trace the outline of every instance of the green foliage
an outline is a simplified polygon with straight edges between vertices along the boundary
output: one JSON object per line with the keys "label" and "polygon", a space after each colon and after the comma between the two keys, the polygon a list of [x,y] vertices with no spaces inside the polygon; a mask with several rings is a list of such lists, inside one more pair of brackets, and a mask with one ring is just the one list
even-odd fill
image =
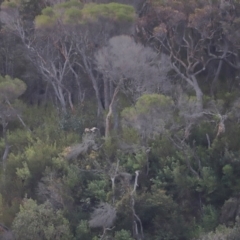
{"label": "green foliage", "polygon": [[146,153],[144,148],[139,150],[134,154],[130,154],[122,155],[124,154],[119,154],[119,158],[121,159],[121,163],[124,168],[129,172],[133,172],[132,173],[137,170],[142,169],[146,166],[147,162],[146,163],[147,158]]}
{"label": "green foliage", "polygon": [[55,144],[52,145],[39,139],[38,139],[32,144],[33,145],[26,148],[24,153],[24,157],[29,164],[30,169],[31,167],[31,166],[37,169],[35,170],[38,171],[41,169],[44,169],[44,167],[39,167],[41,166],[45,166],[45,163],[49,162],[50,163],[53,156],[56,156],[58,152]]}
{"label": "green foliage", "polygon": [[77,8],[81,8],[82,7],[82,3],[80,1],[76,0],[70,0],[62,3],[58,3],[60,4],[55,5],[55,7],[60,9],[63,8],[67,8],[65,9],[71,8],[75,8],[73,7]]}
{"label": "green foliage", "polygon": [[64,20],[65,23],[77,25],[75,24],[81,24],[82,20],[82,12],[81,10],[74,7],[72,7],[70,8],[65,11]]}
{"label": "green foliage", "polygon": [[41,16],[37,16],[35,19],[35,26],[37,29],[40,28],[52,28],[56,23],[57,22],[55,17],[50,16],[40,15]]}
{"label": "green foliage", "polygon": [[[172,189],[174,185],[175,186],[181,183],[180,179],[178,177],[178,173],[180,170],[180,165],[179,160],[173,157],[168,157],[166,158],[161,158],[157,161],[159,161],[159,163],[156,168],[155,173],[155,178],[150,180],[157,186],[160,187],[166,187],[169,191],[173,190],[168,187],[168,185],[170,185]],[[180,172],[179,176],[181,179],[181,175],[182,175]]]}
{"label": "green foliage", "polygon": [[99,4],[95,4],[91,3],[93,4],[88,4],[84,5],[82,12],[85,19],[93,20],[97,20],[97,18],[102,17],[113,19],[119,21],[133,21],[134,17],[134,10],[132,6],[117,3]]}
{"label": "green foliage", "polygon": [[[43,141],[47,141],[51,144],[58,142],[58,149],[63,148],[80,140],[80,129],[81,125],[80,124],[79,117],[74,115],[67,115],[66,119],[67,120],[63,121],[62,115],[59,116],[57,109],[50,105],[46,107],[38,107],[34,106],[34,107],[23,110],[23,118],[27,126],[32,129],[32,138],[33,136],[37,137]],[[36,119],[36,115],[38,116]]]}
{"label": "green foliage", "polygon": [[136,108],[137,108],[139,113],[147,113],[153,109],[161,107],[161,109],[168,109],[173,103],[170,97],[162,95],[157,94],[153,94],[149,95],[145,94],[146,95],[142,95],[138,100],[136,104]]}
{"label": "green foliage", "polygon": [[223,173],[226,177],[231,177],[233,173],[233,169],[231,165],[230,164],[226,164],[222,169]]}
{"label": "green foliage", "polygon": [[8,100],[10,101],[17,98],[25,92],[26,88],[26,84],[22,81],[16,78],[14,79],[13,80],[10,76],[6,75],[5,77],[0,76],[0,100],[1,102],[7,99]]}
{"label": "green foliage", "polygon": [[219,215],[217,210],[211,205],[205,205],[207,206],[203,206],[203,215],[201,219],[201,224],[200,224],[204,232],[208,232],[212,231],[217,227],[218,223],[218,219]]}
{"label": "green foliage", "polygon": [[17,175],[21,180],[22,181],[26,182],[30,177],[31,179],[31,174],[29,170],[28,166],[26,162],[23,162],[23,167],[21,168],[17,168],[16,175],[17,173]]}
{"label": "green foliage", "polygon": [[10,1],[3,1],[2,5],[1,3],[1,8],[4,8],[2,9],[7,8],[14,9],[18,7],[20,3],[20,1],[18,0],[12,0]]}
{"label": "green foliage", "polygon": [[72,0],[68,1],[54,5],[54,14],[55,18],[60,19],[62,19],[64,23],[69,24],[76,25],[81,23],[82,19],[82,15],[81,11],[82,7],[82,3],[79,1],[75,0]]}
{"label": "green foliage", "polygon": [[167,108],[167,107],[172,105],[172,102],[170,98],[166,96],[162,95],[154,94],[148,94],[150,95],[145,94],[140,97],[136,103],[136,105],[133,109],[132,107],[124,109],[122,113],[122,118],[127,117],[133,121],[137,114],[149,114],[155,110],[157,111],[160,108]]}
{"label": "green foliage", "polygon": [[230,228],[225,227],[227,226],[219,225],[215,231],[212,231],[206,234],[202,234],[202,236],[196,239],[199,240],[237,240],[239,237],[239,229],[238,227]]}
{"label": "green foliage", "polygon": [[42,14],[37,16],[36,15],[35,21],[35,25],[36,29],[45,28],[51,28],[55,26],[55,24],[57,24],[58,17],[56,13],[54,8],[52,7],[47,7],[42,10]]}
{"label": "green foliage", "polygon": [[[240,1],[226,1],[234,4],[222,14],[221,6],[217,7],[220,1],[195,0],[186,1],[162,0],[148,1],[148,9],[138,1],[137,16],[130,0],[124,1],[127,5],[114,2],[108,3],[84,3],[78,0],[70,0],[54,5],[53,1],[22,0],[8,0],[1,5],[1,17],[2,25],[0,49],[0,72],[12,75],[0,76],[0,117],[14,117],[12,122],[7,127],[6,135],[0,137],[0,152],[2,157],[10,145],[5,168],[0,167],[0,222],[13,229],[16,239],[74,239],[93,240],[102,234],[102,225],[116,214],[117,218],[113,228],[105,233],[105,239],[133,240],[134,232],[132,227],[135,220],[140,228],[138,216],[142,223],[145,239],[158,240],[190,240],[198,238],[202,240],[239,239],[240,230],[238,219],[240,181],[239,174],[240,110],[238,70],[233,70],[223,59],[219,77],[212,82],[212,73],[217,72],[220,60],[209,61],[208,51],[217,50],[216,55],[229,49],[236,54],[227,53],[226,60],[235,62],[234,57],[238,55],[239,15]],[[108,86],[102,81],[110,77],[110,73],[96,68],[93,57],[108,39],[125,31],[125,26],[132,26],[136,26],[134,38],[123,36],[131,42],[143,42],[142,50],[147,50],[146,45],[151,45],[147,61],[151,62],[149,66],[143,61],[143,65],[147,69],[142,73],[151,79],[148,69],[162,63],[158,57],[163,46],[157,45],[162,41],[155,41],[159,36],[148,36],[158,27],[173,46],[168,52],[179,50],[172,55],[171,61],[181,60],[180,74],[171,70],[167,75],[166,89],[161,88],[160,79],[156,78],[158,88],[152,90],[162,94],[152,94],[139,82],[130,87],[136,71],[129,75],[128,69],[119,67],[119,73],[131,83],[124,83],[118,96],[114,110],[121,112],[120,127],[108,138],[87,138],[83,128],[97,126],[101,135],[104,131],[104,109],[100,115],[92,93],[98,90],[102,101],[111,96],[112,86]],[[55,104],[54,89],[50,82],[40,82],[46,79],[36,64],[36,51],[40,54],[42,63],[48,64],[51,56],[54,67],[60,71],[62,61],[66,60],[68,70],[64,79],[59,86],[64,89],[65,101],[71,95],[75,110],[63,115]],[[197,100],[193,90],[184,84],[185,78],[179,75],[191,74],[192,68],[201,69],[202,60],[206,63],[211,62],[201,74],[195,74],[191,86],[198,84],[203,93],[203,114],[196,112]],[[46,102],[44,106],[33,106],[29,104],[33,98],[39,99],[44,96]],[[117,49],[122,54],[124,63],[135,54],[122,52],[120,40]],[[77,157],[67,158],[67,153],[79,148],[84,150]],[[225,132],[217,135],[219,124],[225,114]],[[140,170],[136,190],[132,196],[135,171]],[[45,55],[43,45],[47,38],[52,47]],[[132,90],[143,89],[144,94],[136,99]],[[95,87],[90,80],[91,73],[99,79]],[[76,85],[86,94],[86,98],[81,100]],[[184,41],[177,41],[182,38],[179,29],[183,30],[186,34]],[[93,230],[88,226],[95,217],[96,222],[91,225],[99,228]],[[188,64],[188,59],[192,63],[190,68],[184,70],[184,64]],[[141,54],[137,53],[132,62],[140,60]],[[115,176],[115,190],[111,185]],[[228,227],[219,225],[219,222],[228,224]],[[194,48],[188,49],[188,41]],[[27,127],[19,121],[20,116]],[[228,20],[234,15],[233,23]],[[96,208],[99,202],[105,203]],[[210,39],[212,49],[208,48]],[[32,52],[26,57],[26,51]],[[22,196],[27,196],[32,199],[26,199]],[[114,62],[110,62],[110,66],[114,66]],[[69,56],[65,53],[70,49]],[[117,69],[113,68],[114,75]],[[96,145],[92,144],[96,139]]]}
{"label": "green foliage", "polygon": [[57,239],[68,240],[73,239],[70,231],[69,224],[68,220],[64,218],[63,213],[59,211],[54,210],[48,202],[37,206],[37,203],[31,199],[24,199],[23,205],[20,207],[20,211],[14,220],[13,225],[13,231],[18,240],[24,240],[33,239],[40,240],[44,240]]}
{"label": "green foliage", "polygon": [[105,140],[103,148],[104,152],[106,158],[109,159],[113,157],[116,153],[117,145],[117,139],[113,137],[110,137],[106,139]]}
{"label": "green foliage", "polygon": [[[192,133],[190,137],[190,141],[196,141],[198,145],[204,146],[208,146],[208,141],[206,137],[206,132],[211,140],[212,139],[216,136],[217,132],[217,130],[215,127],[216,125],[212,123],[213,121],[217,122],[219,122],[219,119],[212,119],[214,120],[211,122],[203,122],[197,125],[192,131]],[[217,118],[217,116],[214,116],[214,118]]]}
{"label": "green foliage", "polygon": [[124,129],[123,127],[122,136],[123,140],[128,144],[138,144],[139,142],[139,138],[137,130],[133,128],[129,127],[125,127]]}
{"label": "green foliage", "polygon": [[155,231],[151,233],[155,240],[160,239],[175,239],[186,238],[187,234],[186,229],[187,231],[187,226],[184,225],[184,221],[181,216],[176,204],[170,196],[167,196],[165,191],[158,188],[157,186],[153,185],[150,193],[146,193],[138,197],[136,204],[136,210],[138,211],[139,215],[142,220],[144,225],[149,228],[150,231]]}
{"label": "green foliage", "polygon": [[80,116],[76,115],[72,115],[71,113],[68,113],[61,117],[59,124],[60,126],[60,129],[62,129],[66,131],[78,131],[79,133],[82,132],[83,128],[82,130],[82,123],[80,119]]}
{"label": "green foliage", "polygon": [[199,184],[196,190],[200,192],[204,191],[207,193],[205,194],[210,194],[214,192],[216,190],[217,186],[217,180],[216,176],[211,168],[207,167],[203,167],[202,170],[202,178],[199,182]]}
{"label": "green foliage", "polygon": [[133,240],[133,238],[131,236],[130,232],[122,229],[122,230],[115,232],[115,238],[113,239],[118,240]]}
{"label": "green foliage", "polygon": [[[239,192],[240,186],[240,182],[238,178],[237,177],[239,169],[238,162],[237,164],[232,163],[234,164],[227,164],[222,167],[222,171],[223,175],[222,174],[221,182],[226,190],[235,193]],[[233,159],[236,157],[232,156],[232,160]]]}
{"label": "green foliage", "polygon": [[121,114],[123,120],[123,126],[131,127],[137,130],[139,134],[145,138],[154,138],[160,134],[165,132],[167,125],[171,123],[172,116],[173,112],[172,109],[173,105],[173,101],[168,97],[163,95],[155,94],[145,94],[140,97],[136,103],[134,107],[125,108]]}
{"label": "green foliage", "polygon": [[108,180],[103,177],[97,180],[93,180],[88,183],[87,188],[88,195],[97,199],[103,202],[105,202],[107,198],[107,194],[106,196],[107,190],[106,192],[108,185]]}
{"label": "green foliage", "polygon": [[27,126],[31,127],[32,131],[34,132],[39,128],[43,129],[44,128],[50,129],[54,124],[55,129],[56,127],[59,119],[58,115],[57,110],[53,105],[49,105],[45,107],[31,106],[31,107],[24,105],[22,106],[23,118],[25,122],[26,122]]}
{"label": "green foliage", "polygon": [[54,15],[54,11],[52,7],[46,7],[46,8],[42,10],[42,14],[46,16],[52,17]]}
{"label": "green foliage", "polygon": [[67,169],[67,173],[64,178],[64,182],[66,183],[69,188],[74,189],[76,187],[78,187],[78,191],[80,190],[79,187],[81,179],[81,176],[78,168],[76,168],[76,166],[72,164],[73,165],[68,166]]}
{"label": "green foliage", "polygon": [[92,240],[92,239],[89,227],[88,226],[88,221],[84,220],[81,220],[78,226],[77,225],[76,233],[76,237],[77,239]]}
{"label": "green foliage", "polygon": [[37,186],[37,183],[41,178],[44,171],[47,166],[52,166],[52,158],[57,155],[58,152],[56,146],[52,145],[48,143],[45,143],[38,139],[30,145],[24,149],[23,153],[14,154],[10,154],[6,171],[13,179],[17,176],[21,179],[28,188],[28,190],[33,189]]}
{"label": "green foliage", "polygon": [[57,4],[53,7],[48,7],[42,10],[42,15],[37,16],[35,20],[35,24],[36,28],[50,28],[56,25],[58,19],[62,19],[65,24],[70,24],[75,25],[82,24],[93,21],[97,21],[100,18],[104,18],[113,20],[118,21],[127,21],[125,22],[133,21],[135,17],[134,8],[128,5],[121,4],[117,3],[99,4],[92,3],[86,4],[82,7],[82,4],[77,1],[74,0],[63,3]]}

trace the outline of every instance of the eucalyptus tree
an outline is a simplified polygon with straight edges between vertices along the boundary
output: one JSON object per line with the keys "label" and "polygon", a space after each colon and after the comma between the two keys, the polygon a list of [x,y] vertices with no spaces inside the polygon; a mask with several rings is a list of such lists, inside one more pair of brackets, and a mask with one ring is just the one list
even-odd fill
{"label": "eucalyptus tree", "polygon": [[[1,6],[2,11],[1,14],[1,20],[4,24],[7,30],[10,30],[12,33],[17,35],[22,41],[25,47],[26,51],[30,59],[35,66],[42,75],[43,79],[52,86],[53,90],[58,101],[63,111],[66,112],[67,103],[68,101],[71,108],[72,105],[70,93],[67,87],[64,83],[69,72],[69,59],[72,49],[71,45],[67,48],[66,38],[59,34],[60,32],[58,27],[55,31],[47,32],[46,29],[48,26],[40,24],[36,19],[35,27],[32,22],[33,29],[26,28],[24,20],[21,15],[21,2],[11,1],[9,2],[4,2]],[[43,13],[50,14],[47,8]],[[51,26],[53,22],[49,22],[49,26]]]}
{"label": "eucalyptus tree", "polygon": [[116,114],[114,107],[117,98],[116,96],[119,91],[125,94],[134,104],[143,94],[160,93],[165,93],[170,92],[172,87],[170,79],[168,77],[171,67],[169,58],[164,54],[159,55],[150,48],[146,47],[139,43],[136,43],[132,37],[124,35],[111,38],[106,46],[98,50],[95,56],[97,68],[99,72],[101,72],[104,84],[104,101],[105,109],[109,111],[106,120],[106,131],[105,135],[109,137],[110,127],[110,116]]}
{"label": "eucalyptus tree", "polygon": [[119,34],[119,31],[126,31],[129,27],[134,18],[134,11],[133,7],[117,3],[101,4],[96,4],[90,3],[85,5],[75,0],[55,4],[42,10],[42,14],[36,17],[34,29],[31,34],[26,34],[23,22],[20,16],[20,7],[19,3],[12,0],[9,2],[5,1],[2,5],[1,19],[5,26],[19,36],[25,45],[30,57],[38,68],[44,78],[52,87],[59,103],[64,112],[66,112],[67,105],[73,108],[72,97],[73,87],[68,87],[72,84],[77,87],[81,101],[83,98],[83,90],[81,84],[83,80],[79,78],[79,71],[87,74],[91,82],[96,96],[98,108],[98,116],[103,109],[101,101],[100,82],[98,81],[93,59],[93,54],[96,49],[103,44],[113,35]]}
{"label": "eucalyptus tree", "polygon": [[93,89],[94,89],[97,102],[98,117],[107,106],[103,106],[102,99],[105,99],[105,95],[101,92],[102,84],[101,79],[96,69],[96,65],[94,55],[102,46],[106,45],[109,39],[113,36],[125,33],[130,33],[132,28],[132,24],[135,16],[133,7],[126,5],[115,3],[111,3],[107,4],[86,4],[80,9],[75,9],[71,8],[66,10],[65,15],[65,21],[68,33],[74,41],[75,46],[75,50],[78,55],[80,61],[76,64],[79,66],[86,72],[92,84]]}
{"label": "eucalyptus tree", "polygon": [[[231,3],[228,1],[201,1],[193,0],[186,4],[183,0],[182,2],[170,1],[162,1],[154,0],[142,17],[138,19],[136,27],[136,35],[146,42],[151,42],[159,52],[164,52],[170,56],[172,66],[180,78],[193,90],[196,100],[196,111],[201,115],[203,108],[203,95],[210,92],[214,89],[217,81],[224,72],[223,70],[228,64],[231,68],[231,75],[235,70],[239,71],[239,56],[237,52],[239,51],[239,15],[238,13],[239,5],[236,1]],[[211,88],[206,90],[202,81],[206,77],[207,86]]]}

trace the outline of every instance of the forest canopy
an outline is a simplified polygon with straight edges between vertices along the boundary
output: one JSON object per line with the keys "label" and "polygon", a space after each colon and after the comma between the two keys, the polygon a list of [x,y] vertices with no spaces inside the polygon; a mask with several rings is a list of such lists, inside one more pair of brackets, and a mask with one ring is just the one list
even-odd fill
{"label": "forest canopy", "polygon": [[35,239],[134,240],[187,240],[238,239],[240,232],[240,173],[240,83],[240,2],[236,0],[150,0],[6,0],[0,2],[0,153],[2,163],[0,169],[0,239],[17,240]]}

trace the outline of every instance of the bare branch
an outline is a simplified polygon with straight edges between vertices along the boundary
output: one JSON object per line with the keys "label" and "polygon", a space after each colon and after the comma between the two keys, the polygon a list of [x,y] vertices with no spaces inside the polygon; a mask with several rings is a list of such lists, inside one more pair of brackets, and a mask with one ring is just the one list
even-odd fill
{"label": "bare branch", "polygon": [[[135,180],[132,192],[131,193],[131,209],[133,214],[134,220],[133,222],[134,226],[134,231],[135,235],[139,240],[144,238],[143,229],[142,223],[141,220],[136,213],[135,208],[135,200],[134,195],[136,191],[136,189],[138,185],[138,183],[139,171],[137,171],[139,170],[135,171]],[[139,223],[140,229],[140,237],[139,235],[138,226]],[[138,221],[138,224],[137,223]]]}
{"label": "bare branch", "polygon": [[105,128],[105,138],[108,138],[110,135],[110,126],[111,120],[110,118],[112,117],[113,109],[113,105],[116,99],[117,95],[119,91],[119,86],[117,87],[116,88],[113,95],[112,100],[109,106],[109,110],[107,115],[106,118],[105,123],[106,121]]}

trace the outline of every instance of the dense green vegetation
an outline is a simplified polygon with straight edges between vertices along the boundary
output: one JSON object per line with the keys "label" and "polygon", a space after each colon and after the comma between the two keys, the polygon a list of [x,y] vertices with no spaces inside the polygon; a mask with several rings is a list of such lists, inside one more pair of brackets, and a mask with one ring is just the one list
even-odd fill
{"label": "dense green vegetation", "polygon": [[1,0],[0,23],[0,152],[1,159],[0,172],[0,239],[9,239],[25,240],[29,239],[134,240],[235,240],[240,239],[240,80],[240,2],[236,0],[227,1],[223,0],[141,0],[137,1],[123,0],[58,0]]}

